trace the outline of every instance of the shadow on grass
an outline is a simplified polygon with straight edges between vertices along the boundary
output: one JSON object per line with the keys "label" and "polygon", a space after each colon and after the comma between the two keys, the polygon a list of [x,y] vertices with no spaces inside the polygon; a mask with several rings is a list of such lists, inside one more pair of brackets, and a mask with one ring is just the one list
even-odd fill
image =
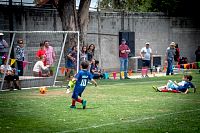
{"label": "shadow on grass", "polygon": [[84,109],[80,107],[81,108],[77,108],[75,109],[82,110],[90,110],[100,108],[98,107],[88,107]]}

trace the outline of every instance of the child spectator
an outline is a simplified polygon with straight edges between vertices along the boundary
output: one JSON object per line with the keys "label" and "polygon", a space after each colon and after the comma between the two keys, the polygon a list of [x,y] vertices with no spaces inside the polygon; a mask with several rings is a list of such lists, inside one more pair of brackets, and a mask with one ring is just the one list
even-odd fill
{"label": "child spectator", "polygon": [[45,66],[47,62],[46,61],[46,54],[45,47],[44,43],[40,43],[40,48],[37,52],[36,55],[37,59],[40,59],[42,55],[44,59],[43,60]]}
{"label": "child spectator", "polygon": [[196,90],[196,89],[194,85],[192,84],[191,79],[192,81],[192,76],[190,75],[184,75],[181,82],[177,83],[175,80],[174,82],[170,80],[168,81],[167,85],[159,87],[157,87],[153,86],[153,89],[157,90],[155,91],[164,92],[173,92],[177,93],[184,92],[186,94],[188,93],[189,89],[190,88],[194,88],[194,93]]}
{"label": "child spectator", "polygon": [[90,71],[93,75],[94,80],[95,79],[99,79],[104,77],[102,73],[101,74],[101,69],[100,71],[98,64],[99,66],[99,61],[94,59],[93,58],[91,63],[90,70]]}
{"label": "child spectator", "polygon": [[92,74],[89,72],[88,71],[89,63],[87,62],[83,62],[81,63],[81,67],[82,71],[81,69],[72,80],[73,82],[77,82],[75,84],[74,90],[72,96],[72,103],[70,107],[71,108],[76,108],[76,107],[75,103],[77,102],[82,103],[83,109],[87,108],[86,107],[86,100],[82,100],[82,99],[77,96],[80,96],[81,97],[82,94],[85,89],[86,85],[87,87],[88,80],[91,80],[95,85],[96,87],[97,85],[97,84],[95,80],[93,80]]}
{"label": "child spectator", "polygon": [[50,73],[48,67],[49,69],[49,65],[44,66],[44,60],[45,60],[44,56],[40,56],[40,58],[35,64],[33,68],[33,76],[38,77],[46,77],[50,76]]}
{"label": "child spectator", "polygon": [[77,63],[77,46],[73,46],[71,51],[67,54],[67,58],[66,67],[68,69],[67,74],[68,75],[66,75],[68,80],[70,80],[71,76],[74,75]]}
{"label": "child spectator", "polygon": [[19,76],[23,76],[23,68],[24,54],[24,44],[22,39],[18,39],[17,43],[18,45],[16,48],[16,52],[17,66],[18,71],[19,69],[18,74]]}
{"label": "child spectator", "polygon": [[[0,70],[1,74],[4,74],[5,72],[5,78],[3,78],[7,81],[8,87],[9,90],[10,88],[11,92],[14,88],[15,86],[15,88],[19,90],[21,89],[19,85],[19,76],[15,74],[14,68],[13,70],[10,65],[6,65],[7,61],[6,59],[2,62],[5,64],[1,65]],[[13,85],[14,82],[14,86]]]}
{"label": "child spectator", "polygon": [[89,60],[88,59],[87,48],[86,46],[83,46],[81,51],[80,52],[80,62],[85,61]]}
{"label": "child spectator", "polygon": [[87,53],[88,51],[87,55],[88,53],[88,61],[90,61],[91,62],[94,57],[95,46],[96,45],[92,44],[90,45],[89,45],[88,49]]}

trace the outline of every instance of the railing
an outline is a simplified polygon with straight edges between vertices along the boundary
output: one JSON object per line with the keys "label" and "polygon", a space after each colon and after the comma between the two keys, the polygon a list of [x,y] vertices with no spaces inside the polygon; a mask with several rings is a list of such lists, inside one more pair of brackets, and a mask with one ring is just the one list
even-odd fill
{"label": "railing", "polygon": [[[30,2],[32,1],[30,0],[29,1],[28,3],[27,0],[26,1],[24,0],[13,0],[12,3],[12,5],[16,5],[25,6],[35,6],[35,5],[34,1]],[[9,5],[9,0],[0,0],[0,5]]]}

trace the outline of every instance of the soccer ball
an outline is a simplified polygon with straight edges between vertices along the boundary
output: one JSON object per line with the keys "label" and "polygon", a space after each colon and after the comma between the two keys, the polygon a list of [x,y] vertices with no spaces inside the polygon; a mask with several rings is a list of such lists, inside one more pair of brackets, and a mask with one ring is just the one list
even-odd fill
{"label": "soccer ball", "polygon": [[45,94],[47,92],[47,88],[45,87],[40,87],[40,90],[39,90],[41,94]]}

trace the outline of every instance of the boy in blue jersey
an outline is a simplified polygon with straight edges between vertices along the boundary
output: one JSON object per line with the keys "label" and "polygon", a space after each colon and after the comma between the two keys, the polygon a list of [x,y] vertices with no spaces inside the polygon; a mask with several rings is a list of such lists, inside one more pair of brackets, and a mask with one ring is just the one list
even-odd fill
{"label": "boy in blue jersey", "polygon": [[82,70],[80,70],[72,80],[72,81],[76,81],[72,96],[72,106],[71,104],[70,108],[76,108],[75,103],[77,102],[82,103],[83,109],[87,108],[86,107],[86,100],[81,100],[83,99],[79,98],[80,95],[80,98],[82,94],[86,86],[87,86],[88,80],[91,80],[95,85],[96,87],[97,85],[97,84],[95,80],[93,78],[92,74],[88,71],[89,63],[84,61],[84,62],[81,63],[81,66]]}
{"label": "boy in blue jersey", "polygon": [[181,82],[177,83],[178,82],[174,82],[170,80],[168,81],[167,85],[159,87],[157,87],[153,86],[153,87],[156,91],[163,92],[170,92],[179,93],[183,92],[183,93],[187,94],[189,90],[189,88],[194,88],[194,94],[196,91],[196,87],[192,84],[191,79],[192,81],[192,76],[190,75],[184,75]]}

